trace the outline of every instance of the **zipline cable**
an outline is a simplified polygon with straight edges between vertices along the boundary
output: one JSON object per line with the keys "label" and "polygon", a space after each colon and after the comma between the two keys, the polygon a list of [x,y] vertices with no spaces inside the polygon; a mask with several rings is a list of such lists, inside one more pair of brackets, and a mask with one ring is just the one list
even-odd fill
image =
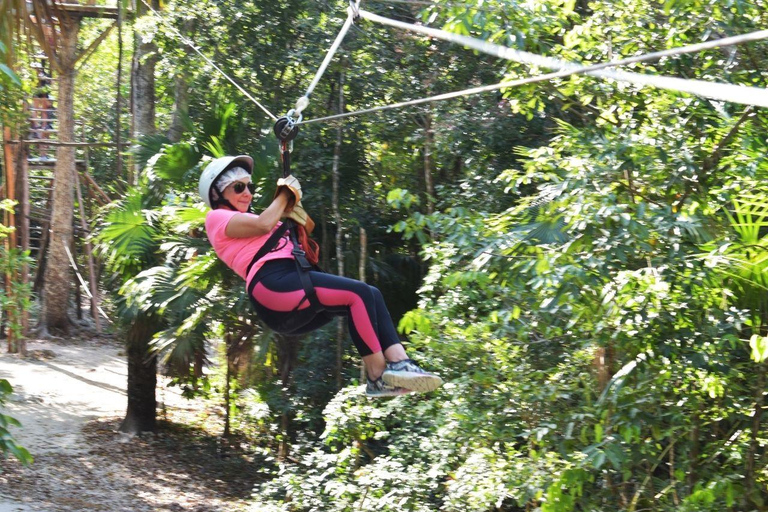
{"label": "zipline cable", "polygon": [[[567,70],[632,83],[636,85],[649,85],[659,88],[683,92],[712,99],[756,106],[768,107],[768,90],[759,88],[661,76],[648,75],[615,70],[603,71],[555,58],[542,56],[438,29],[402,22],[371,13],[361,9],[358,14],[364,19],[393,27],[416,32],[457,44],[504,59],[551,69]],[[629,63],[699,51],[706,49],[739,44],[768,38],[768,29],[664,51],[623,60]],[[615,66],[620,64],[609,64],[603,67]]]}
{"label": "zipline cable", "polygon": [[[500,82],[500,83],[451,92],[429,97],[360,110],[302,121],[297,124],[309,124],[334,120],[366,114],[400,108],[472,95],[490,91],[535,83],[587,72],[593,70],[603,69],[607,67],[624,65],[624,60],[608,62],[585,67],[579,70],[566,70],[549,73],[526,78]],[[632,62],[639,62],[637,57],[631,57]],[[644,60],[651,60],[650,57]]]}
{"label": "zipline cable", "polygon": [[[513,87],[544,81],[576,74],[588,73],[610,67],[620,66],[657,59],[664,57],[696,52],[719,47],[732,45],[768,37],[768,31],[761,31],[740,36],[736,36],[648,54],[602,63],[544,74],[526,78],[506,81],[491,85],[477,87],[414,100],[405,101],[392,104],[302,121],[298,124],[308,124],[328,121],[382,111],[450,99],[487,92],[504,88]],[[754,88],[732,86],[740,91],[747,90],[754,90]],[[750,39],[743,40],[744,36]],[[760,88],[756,91],[765,91]]]}
{"label": "zipline cable", "polygon": [[467,3],[447,2],[435,3],[435,1],[419,0],[371,0],[377,3],[392,4],[396,4],[416,6],[432,7],[448,9],[461,8],[474,10],[472,11],[487,12],[497,14],[503,12],[504,6],[497,8],[482,7],[476,4]]}
{"label": "zipline cable", "polygon": [[273,114],[263,105],[250,94],[216,64],[199,50],[192,42],[182,34],[162,16],[145,0],[141,0],[144,5],[184,43],[194,50],[199,55],[250,100],[254,103],[274,121],[278,118]]}
{"label": "zipline cable", "polygon": [[345,22],[328,52],[304,95],[297,101],[294,110],[296,115],[300,115],[309,103],[309,97],[313,91],[326,70],[332,58],[335,54],[345,36],[354,22],[355,12],[350,8]]}

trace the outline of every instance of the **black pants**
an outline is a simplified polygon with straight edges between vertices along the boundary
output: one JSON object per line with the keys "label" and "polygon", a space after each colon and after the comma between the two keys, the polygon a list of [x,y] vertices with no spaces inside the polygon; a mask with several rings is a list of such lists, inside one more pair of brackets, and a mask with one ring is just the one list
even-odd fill
{"label": "black pants", "polygon": [[349,332],[358,351],[363,357],[384,350],[400,342],[396,330],[381,293],[377,288],[357,280],[310,270],[309,275],[324,311],[317,311],[304,299],[305,295],[297,266],[293,259],[280,259],[266,262],[249,286],[249,292],[254,309],[267,326],[279,333],[288,334],[303,334],[314,330],[328,323],[336,316],[347,316]]}

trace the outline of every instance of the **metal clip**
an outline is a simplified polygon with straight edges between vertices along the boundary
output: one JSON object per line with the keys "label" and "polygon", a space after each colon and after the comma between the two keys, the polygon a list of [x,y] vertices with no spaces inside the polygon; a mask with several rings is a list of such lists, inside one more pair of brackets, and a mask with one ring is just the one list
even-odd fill
{"label": "metal clip", "polygon": [[359,8],[360,4],[360,0],[349,0],[349,9],[354,21],[356,22],[360,19]]}
{"label": "metal clip", "polygon": [[279,149],[281,153],[288,151],[289,153],[293,151],[293,140],[289,140],[291,141],[279,141]]}

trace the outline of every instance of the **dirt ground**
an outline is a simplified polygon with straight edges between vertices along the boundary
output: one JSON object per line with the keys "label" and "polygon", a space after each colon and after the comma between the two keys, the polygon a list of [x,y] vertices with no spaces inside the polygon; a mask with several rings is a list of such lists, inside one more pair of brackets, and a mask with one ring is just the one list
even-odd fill
{"label": "dirt ground", "polygon": [[23,427],[11,429],[17,441],[31,452],[35,460],[31,467],[24,467],[14,459],[0,459],[0,512],[120,511],[133,512],[156,511],[245,511],[253,485],[258,479],[258,465],[245,453],[229,449],[223,455],[218,436],[195,426],[195,419],[207,414],[200,404],[182,399],[174,388],[158,387],[158,400],[166,406],[159,416],[162,420],[159,433],[132,437],[117,432],[126,404],[126,363],[121,344],[111,339],[75,339],[52,341],[29,341],[26,359],[0,351],[0,378],[8,379],[15,390],[3,411],[21,421]]}

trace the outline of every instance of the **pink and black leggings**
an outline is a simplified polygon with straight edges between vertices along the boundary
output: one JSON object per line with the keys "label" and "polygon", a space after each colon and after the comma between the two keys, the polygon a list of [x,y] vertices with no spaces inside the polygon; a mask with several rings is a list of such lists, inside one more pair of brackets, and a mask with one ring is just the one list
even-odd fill
{"label": "pink and black leggings", "polygon": [[259,316],[268,327],[280,333],[297,335],[312,331],[330,322],[334,316],[347,316],[349,332],[361,357],[382,351],[400,342],[381,293],[377,288],[357,280],[314,271],[308,272],[318,299],[325,311],[316,311],[307,300],[302,301],[305,294],[295,261],[289,258],[267,261],[254,278],[249,288],[253,306]]}

